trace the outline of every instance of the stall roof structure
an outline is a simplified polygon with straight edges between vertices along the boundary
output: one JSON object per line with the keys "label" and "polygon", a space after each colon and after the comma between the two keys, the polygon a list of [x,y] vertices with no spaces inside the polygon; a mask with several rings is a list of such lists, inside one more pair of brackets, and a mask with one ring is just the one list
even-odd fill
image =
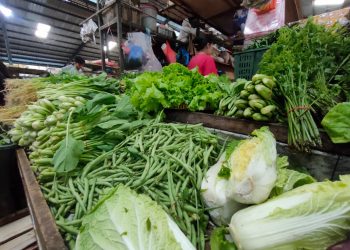
{"label": "stall roof structure", "polygon": [[193,17],[202,20],[209,25],[226,35],[230,36],[234,34],[237,30],[235,30],[233,19],[234,15],[237,10],[242,8],[241,4],[242,0],[202,0],[198,1],[188,0],[171,0],[171,3],[169,0],[168,6],[160,11],[160,14],[167,16],[172,19],[176,21],[181,23],[185,18],[191,18]]}
{"label": "stall roof structure", "polygon": [[[11,10],[11,15],[6,16],[0,13],[1,30],[0,37],[0,60],[9,61],[9,59],[14,63],[18,63],[36,65],[44,65],[50,67],[61,67],[68,63],[78,54],[88,60],[95,60],[100,59],[100,51],[98,33],[96,39],[96,44],[91,42],[86,44],[82,43],[80,36],[80,28],[79,23],[92,14],[95,10],[95,5],[89,1],[77,0],[64,1],[58,0],[6,0],[1,3],[6,8]],[[35,34],[38,23],[42,23],[51,26],[51,28],[46,39],[38,38]],[[111,51],[111,59],[117,60],[117,55],[113,55]]]}

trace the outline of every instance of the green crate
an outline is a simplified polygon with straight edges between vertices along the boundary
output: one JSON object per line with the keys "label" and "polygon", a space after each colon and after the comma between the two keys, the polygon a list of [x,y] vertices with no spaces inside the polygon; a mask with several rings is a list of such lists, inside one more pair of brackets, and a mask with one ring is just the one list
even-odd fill
{"label": "green crate", "polygon": [[260,49],[245,50],[247,51],[236,53],[234,55],[234,69],[235,79],[242,78],[249,80],[251,79],[254,74],[258,71],[258,65],[260,62],[264,53],[269,49],[267,48],[258,48]]}

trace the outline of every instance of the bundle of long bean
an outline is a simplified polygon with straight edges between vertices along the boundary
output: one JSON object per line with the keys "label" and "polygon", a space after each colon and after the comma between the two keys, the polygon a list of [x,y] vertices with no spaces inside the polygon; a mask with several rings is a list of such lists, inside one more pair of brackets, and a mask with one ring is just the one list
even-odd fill
{"label": "bundle of long bean", "polygon": [[289,74],[285,76],[279,87],[286,100],[285,103],[288,120],[288,143],[293,146],[302,151],[308,151],[313,146],[321,145],[321,141],[319,131],[311,113],[312,109],[312,102],[307,92],[308,91],[307,86],[306,73],[302,73],[302,65],[299,65],[298,79],[295,79],[294,75],[291,69],[289,70]]}
{"label": "bundle of long bean", "polygon": [[112,150],[101,155],[86,165],[82,172],[70,177],[54,177],[41,183],[46,198],[61,230],[70,244],[74,244],[74,239],[80,225],[80,218],[96,204],[103,194],[116,185],[122,183],[141,193],[145,193],[161,205],[198,249],[204,249],[205,239],[205,232],[209,218],[200,197],[201,181],[209,166],[217,161],[221,147],[216,136],[208,132],[200,125],[188,125],[166,124],[155,121],[148,126],[134,132]]}

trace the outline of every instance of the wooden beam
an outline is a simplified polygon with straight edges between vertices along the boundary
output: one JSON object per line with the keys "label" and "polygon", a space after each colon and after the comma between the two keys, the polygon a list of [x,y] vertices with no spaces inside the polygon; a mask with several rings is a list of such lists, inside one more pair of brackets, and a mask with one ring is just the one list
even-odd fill
{"label": "wooden beam", "polygon": [[[201,123],[206,127],[213,128],[235,133],[250,135],[252,131],[261,127],[262,126],[269,126],[270,130],[275,136],[276,140],[283,143],[288,143],[288,128],[285,126],[280,124],[259,122],[241,119],[231,118],[226,117],[218,116],[211,114],[196,112],[192,112],[177,110],[166,110],[166,116],[168,121],[184,123],[195,124]],[[335,154],[350,156],[350,143],[344,144],[333,144],[326,133],[321,132],[322,147],[316,147],[312,149]]]}
{"label": "wooden beam", "polygon": [[0,16],[1,28],[3,33],[3,37],[5,42],[5,47],[7,52],[7,56],[9,64],[12,64],[12,56],[10,48],[10,45],[7,33],[6,23],[4,18],[1,14]]}
{"label": "wooden beam", "polygon": [[300,0],[294,0],[294,2],[295,4],[298,17],[299,20],[303,19],[303,13],[301,7]]}
{"label": "wooden beam", "polygon": [[23,185],[28,205],[34,224],[37,235],[37,239],[40,249],[47,250],[65,250],[67,249],[61,236],[56,226],[54,219],[52,215],[41,191],[38,183],[30,167],[30,164],[24,150],[19,148],[16,153],[17,153],[17,158]]}

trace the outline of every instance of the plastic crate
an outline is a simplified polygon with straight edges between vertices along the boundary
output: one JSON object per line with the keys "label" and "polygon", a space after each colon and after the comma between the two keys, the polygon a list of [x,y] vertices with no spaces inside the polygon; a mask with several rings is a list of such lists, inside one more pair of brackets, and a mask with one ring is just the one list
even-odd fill
{"label": "plastic crate", "polygon": [[251,79],[254,74],[258,71],[258,65],[260,62],[264,53],[269,49],[267,48],[259,48],[261,49],[257,49],[247,50],[243,52],[235,53],[234,56],[234,69],[235,79],[242,78],[249,80]]}

